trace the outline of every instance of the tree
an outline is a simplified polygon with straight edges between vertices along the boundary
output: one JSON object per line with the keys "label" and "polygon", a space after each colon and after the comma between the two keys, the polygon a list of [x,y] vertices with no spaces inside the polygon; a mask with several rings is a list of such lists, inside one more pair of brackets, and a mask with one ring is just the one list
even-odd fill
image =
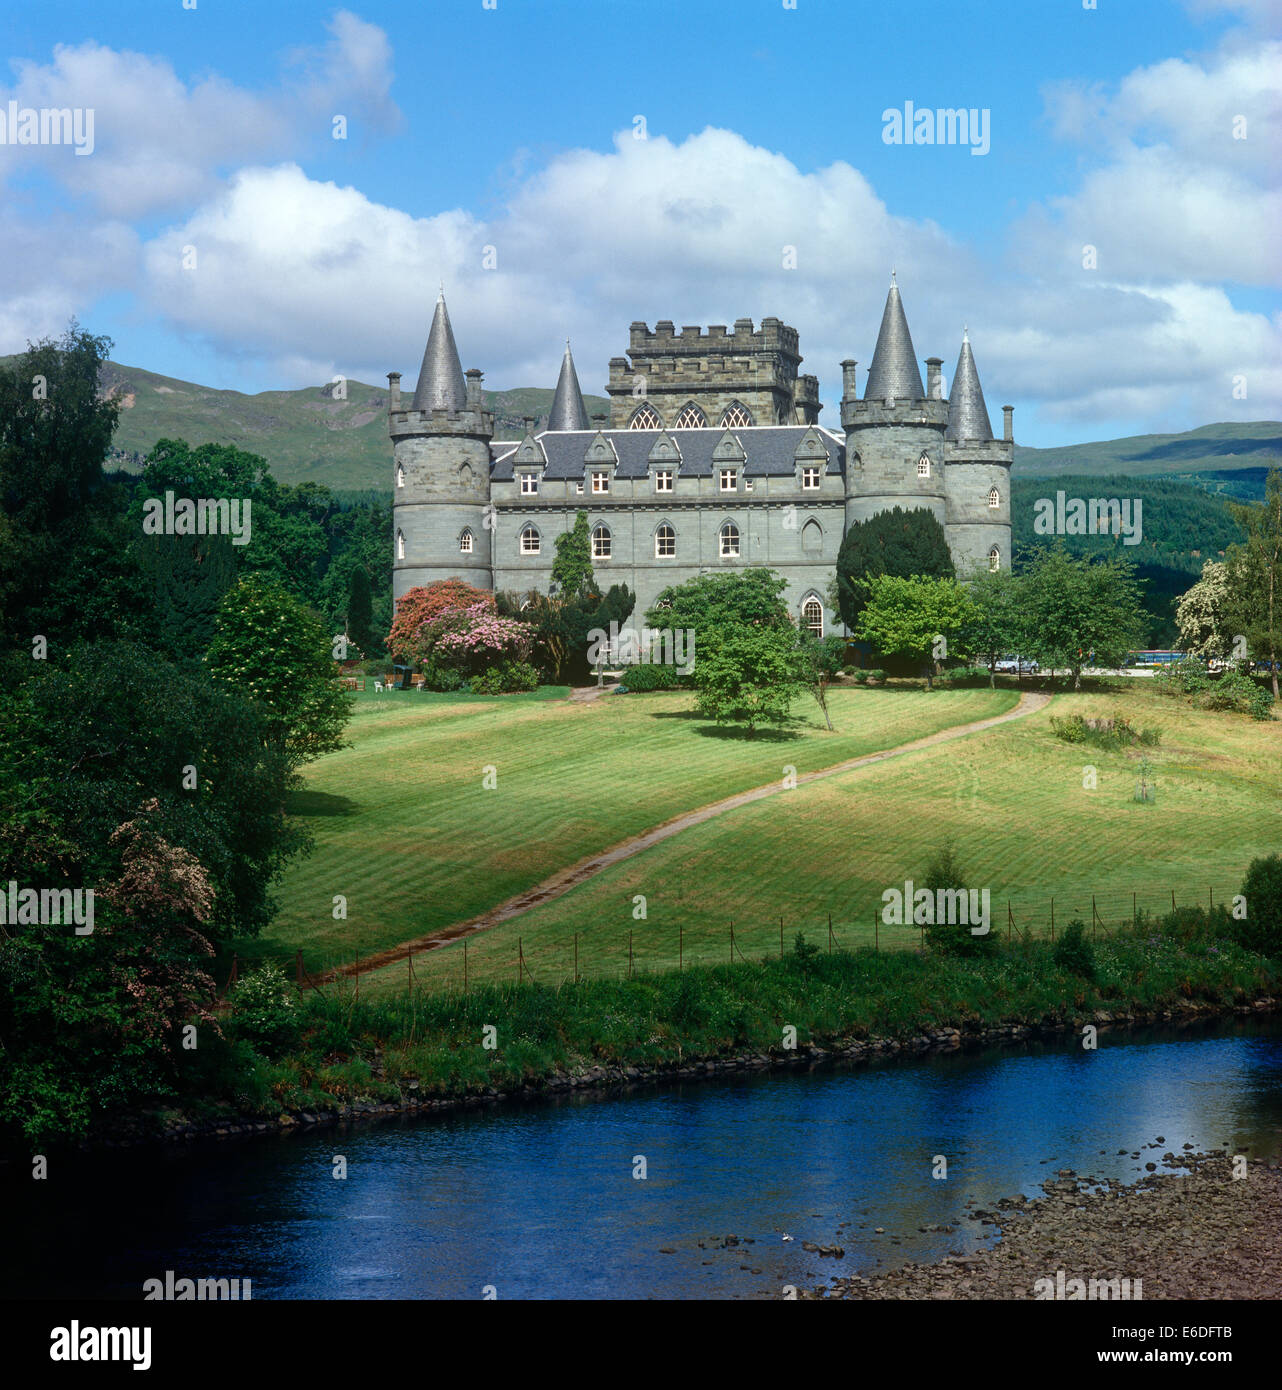
{"label": "tree", "polygon": [[411,587],[396,603],[396,614],[386,641],[388,652],[403,664],[420,663],[424,658],[425,652],[422,634],[424,626],[449,609],[469,607],[479,602],[494,604],[494,595],[489,591],[476,588],[458,579],[452,578],[424,586]]}
{"label": "tree", "polygon": [[782,596],[787,582],[767,568],[749,568],[727,573],[701,574],[681,584],[663,589],[645,616],[646,625],[655,629],[688,629],[694,632],[699,648],[711,642],[717,634],[726,635],[749,628],[772,628],[793,633],[792,622]]}
{"label": "tree", "polygon": [[371,627],[372,623],[372,593],[368,574],[362,567],[353,567],[349,586],[345,629],[347,637],[363,655],[369,655],[374,643]]}
{"label": "tree", "polygon": [[843,639],[832,636],[821,639],[808,629],[801,629],[795,655],[797,677],[800,683],[815,699],[823,714],[827,730],[834,731],[827,703],[827,691],[831,680],[841,668],[845,647]]}
{"label": "tree", "polygon": [[557,536],[555,540],[556,553],[551,570],[550,585],[553,592],[565,597],[574,597],[584,592],[596,592],[596,584],[591,561],[591,548],[588,514],[581,510],[577,512],[573,529]]}
{"label": "tree", "polygon": [[1140,642],[1145,625],[1140,593],[1131,564],[1116,557],[1073,557],[1061,545],[1052,550],[1036,550],[1021,577],[1021,604],[1024,614],[1024,647],[1043,667],[1068,667],[1072,674],[1074,690],[1080,689],[1081,670],[1088,662],[1117,667]]}
{"label": "tree", "polygon": [[1277,853],[1251,861],[1240,892],[1246,904],[1246,916],[1236,924],[1238,939],[1246,948],[1265,955],[1282,956],[1282,858]]}
{"label": "tree", "polygon": [[869,597],[858,621],[856,633],[882,653],[908,656],[923,661],[928,688],[932,685],[936,646],[939,637],[953,644],[972,615],[973,607],[962,586],[953,578],[899,577],[883,574],[866,581]]}
{"label": "tree", "polygon": [[694,672],[698,711],[722,724],[738,720],[746,723],[748,736],[753,738],[758,723],[783,724],[788,719],[791,703],[802,688],[796,674],[795,653],[796,637],[790,629],[772,626],[747,627],[719,635],[699,655]]}
{"label": "tree", "polygon": [[961,633],[962,650],[979,658],[988,666],[991,686],[995,686],[995,670],[997,662],[1005,655],[1019,652],[1022,648],[1023,618],[1020,590],[1020,578],[1008,569],[980,572],[968,584],[967,591],[973,609]]}
{"label": "tree", "polygon": [[1229,600],[1228,571],[1225,563],[1207,560],[1203,566],[1201,578],[1179,598],[1176,610],[1178,637],[1181,647],[1188,655],[1206,659],[1224,658],[1229,655],[1232,644],[1225,611]]}
{"label": "tree", "polygon": [[853,522],[847,530],[838,553],[834,596],[844,622],[852,632],[868,598],[862,580],[884,574],[905,578],[918,575],[930,577],[955,577],[955,570],[944,530],[932,512],[924,508],[905,510],[896,505],[892,510],[880,512],[864,521]]}
{"label": "tree", "polygon": [[153,586],[156,623],[155,644],[171,661],[200,660],[214,637],[218,607],[235,578],[235,561],[231,542],[223,536],[161,535],[140,537],[136,544],[142,570]]}
{"label": "tree", "polygon": [[1247,534],[1246,543],[1230,547],[1226,558],[1227,586],[1226,610],[1230,625],[1246,639],[1248,652],[1269,660],[1273,697],[1279,699],[1279,655],[1282,651],[1282,471],[1273,466],[1266,479],[1265,500],[1262,505],[1230,503],[1230,509]]}
{"label": "tree", "polygon": [[344,746],[343,732],[353,704],[350,696],[337,685],[332,641],[317,616],[266,575],[250,574],[239,580],[220,604],[216,635],[206,656],[207,668],[216,683],[258,703],[265,711],[269,730],[283,746],[295,766]]}

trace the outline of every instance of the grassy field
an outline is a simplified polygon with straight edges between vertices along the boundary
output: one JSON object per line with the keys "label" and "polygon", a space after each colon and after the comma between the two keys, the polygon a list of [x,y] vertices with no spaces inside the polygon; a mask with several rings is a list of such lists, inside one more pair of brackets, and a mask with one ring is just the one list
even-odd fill
{"label": "grassy field", "polygon": [[[531,979],[551,983],[573,976],[576,939],[580,974],[616,976],[637,971],[675,968],[679,961],[730,962],[730,922],[734,921],[737,950],[752,959],[779,952],[779,917],[788,951],[798,930],[824,948],[830,911],[838,946],[872,945],[882,890],[920,877],[935,849],[951,839],[973,886],[991,889],[993,930],[1008,934],[1008,902],[1015,931],[1050,934],[1052,897],[1057,928],[1076,915],[1092,923],[1092,894],[1104,930],[1130,920],[1133,906],[1155,912],[1191,902],[1228,901],[1251,858],[1280,848],[1282,724],[1194,710],[1135,682],[1114,693],[1059,695],[1046,710],[951,743],[796,789],[785,796],[730,811],[612,868],[564,896],[469,940],[469,980],[515,980],[519,943]],[[1053,736],[1048,717],[1078,711],[1088,716],[1124,713],[1137,725],[1161,728],[1161,746],[1146,751],[1157,789],[1153,804],[1134,801],[1139,751],[1112,753],[1064,743]],[[462,983],[462,946],[455,944],[415,958],[416,979],[427,986]],[[403,962],[365,976],[362,988],[405,989],[408,970]],[[918,945],[918,929],[880,927],[881,949]],[[1085,766],[1096,767],[1096,789],[1083,788]],[[636,894],[646,897],[646,920],[634,918]]]}
{"label": "grassy field", "polygon": [[[486,910],[562,868],[686,811],[746,789],[782,780],[789,765],[800,774],[1004,712],[1017,701],[1012,690],[925,691],[892,688],[835,690],[830,700],[836,732],[823,730],[814,701],[795,706],[799,719],[785,735],[762,733],[752,740],[692,716],[689,693],[608,696],[587,704],[570,703],[562,690],[497,699],[402,692],[359,695],[350,731],[353,746],[313,763],[293,807],[316,837],[315,851],[291,866],[279,889],[281,913],[261,940],[233,943],[242,961],[265,955],[288,959],[299,948],[313,973],[401,943]],[[334,895],[347,898],[347,921],[332,918]],[[484,768],[494,767],[497,786],[483,787]]]}

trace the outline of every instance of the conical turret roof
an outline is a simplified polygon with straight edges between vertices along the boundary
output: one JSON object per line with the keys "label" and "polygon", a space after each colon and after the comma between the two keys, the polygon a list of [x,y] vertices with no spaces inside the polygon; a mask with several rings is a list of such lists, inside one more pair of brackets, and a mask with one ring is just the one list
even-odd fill
{"label": "conical turret roof", "polygon": [[897,284],[892,280],[865,389],[865,400],[883,400],[890,398],[915,401],[925,397],[922,381]]}
{"label": "conical turret roof", "polygon": [[466,388],[458,352],[442,290],[437,302],[412,404],[415,410],[445,409],[452,411],[462,410],[466,404]]}
{"label": "conical turret roof", "polygon": [[949,409],[945,437],[950,440],[991,440],[993,435],[968,335],[964,329],[963,341],[949,396]]}
{"label": "conical turret roof", "polygon": [[590,425],[578,380],[568,340],[565,351],[546,429],[557,431],[580,431],[589,429]]}

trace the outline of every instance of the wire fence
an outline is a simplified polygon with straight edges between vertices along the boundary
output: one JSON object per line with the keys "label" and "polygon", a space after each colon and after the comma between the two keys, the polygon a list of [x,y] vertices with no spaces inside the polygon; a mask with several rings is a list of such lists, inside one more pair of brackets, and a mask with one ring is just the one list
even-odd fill
{"label": "wire fence", "polygon": [[[864,948],[880,951],[920,950],[926,946],[926,925],[885,923],[881,905],[869,905],[861,912],[830,913],[821,918],[730,918],[723,924],[639,921],[624,929],[612,924],[527,942],[524,936],[483,930],[441,946],[407,954],[371,974],[359,956],[312,972],[298,950],[290,970],[299,991],[337,985],[359,994],[363,977],[369,990],[416,989],[467,991],[476,985],[497,983],[558,985],[586,979],[630,979],[642,974],[701,966],[776,960],[794,951],[798,934],[809,946],[826,952]],[[1130,891],[1067,891],[1051,895],[991,893],[989,905],[989,931],[1011,946],[1056,940],[1072,920],[1081,920],[1089,938],[1097,940],[1181,908],[1231,905],[1234,888],[1177,889],[1151,886]],[[234,955],[221,994],[232,988],[242,971]]]}

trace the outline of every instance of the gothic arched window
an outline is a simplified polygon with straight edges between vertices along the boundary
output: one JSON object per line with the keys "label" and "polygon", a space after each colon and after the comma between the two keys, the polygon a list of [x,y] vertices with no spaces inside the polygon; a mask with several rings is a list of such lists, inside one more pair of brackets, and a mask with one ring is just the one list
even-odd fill
{"label": "gothic arched window", "polygon": [[592,555],[593,559],[611,559],[612,545],[612,536],[610,531],[604,524],[599,524],[591,532]]}
{"label": "gothic arched window", "polygon": [[988,496],[988,506],[993,509],[999,508],[1000,501],[998,489],[994,487],[990,489]]}
{"label": "gothic arched window", "polygon": [[919,457],[917,468],[917,473],[918,477],[929,477],[931,472],[931,462],[928,454],[924,453]]}
{"label": "gothic arched window", "polygon": [[657,412],[653,407],[646,403],[639,407],[629,421],[629,428],[635,430],[662,429],[662,421]]}
{"label": "gothic arched window", "polygon": [[990,549],[988,558],[990,571],[995,572],[1000,569],[1000,550],[995,546]]}
{"label": "gothic arched window", "polygon": [[468,529],[464,529],[460,536],[459,543],[459,547],[460,553],[467,554],[473,553],[474,540],[473,533]]}
{"label": "gothic arched window", "polygon": [[753,424],[752,415],[743,404],[735,399],[724,411],[721,420],[721,426],[727,428],[748,427]]}
{"label": "gothic arched window", "polygon": [[821,602],[813,595],[805,600],[802,606],[802,625],[820,639],[823,635],[823,608]]}
{"label": "gothic arched window", "polygon": [[691,401],[682,409],[675,422],[675,428],[707,428],[707,418],[704,412]]}
{"label": "gothic arched window", "polygon": [[398,559],[405,559],[405,540],[403,531],[397,530],[396,551]]}
{"label": "gothic arched window", "polygon": [[675,530],[671,525],[664,523],[657,528],[655,535],[655,552],[656,558],[670,558],[675,557],[676,550],[675,541]]}
{"label": "gothic arched window", "polygon": [[402,489],[405,485],[405,471],[403,465],[398,465],[396,475],[397,487]]}
{"label": "gothic arched window", "polygon": [[520,532],[520,552],[525,555],[538,555],[541,550],[541,539],[539,531],[532,525],[527,524]]}
{"label": "gothic arched window", "polygon": [[725,558],[731,558],[740,556],[740,533],[738,528],[734,523],[727,521],[722,526],[719,533],[720,549],[720,557]]}

